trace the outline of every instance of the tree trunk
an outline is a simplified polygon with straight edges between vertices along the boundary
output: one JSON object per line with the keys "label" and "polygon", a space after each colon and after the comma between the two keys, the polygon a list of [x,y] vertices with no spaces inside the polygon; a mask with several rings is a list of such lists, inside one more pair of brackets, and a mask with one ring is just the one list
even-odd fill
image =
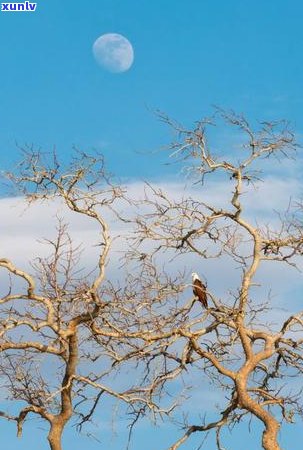
{"label": "tree trunk", "polygon": [[278,443],[278,434],[280,427],[279,422],[267,411],[259,404],[250,397],[247,391],[247,379],[250,372],[250,365],[246,364],[239,372],[236,380],[236,384],[238,399],[238,403],[240,408],[244,408],[262,421],[265,427],[262,437],[262,446],[264,450],[282,450]]}
{"label": "tree trunk", "polygon": [[264,450],[281,450],[281,448],[278,444],[278,432],[280,427],[278,423],[275,419],[273,419],[263,432],[262,441],[262,446]]}
{"label": "tree trunk", "polygon": [[50,445],[50,449],[53,450],[62,450],[62,444],[61,439],[62,441],[63,426],[60,425],[62,424],[56,423],[52,423],[51,426],[48,436],[48,440]]}

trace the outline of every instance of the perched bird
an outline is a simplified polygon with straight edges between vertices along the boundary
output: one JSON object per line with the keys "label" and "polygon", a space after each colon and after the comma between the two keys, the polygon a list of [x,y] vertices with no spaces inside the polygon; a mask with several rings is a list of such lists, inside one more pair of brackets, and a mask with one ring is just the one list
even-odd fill
{"label": "perched bird", "polygon": [[208,306],[207,302],[206,287],[203,283],[199,277],[197,273],[192,273],[192,277],[193,293],[199,300],[204,307],[205,308],[209,307]]}

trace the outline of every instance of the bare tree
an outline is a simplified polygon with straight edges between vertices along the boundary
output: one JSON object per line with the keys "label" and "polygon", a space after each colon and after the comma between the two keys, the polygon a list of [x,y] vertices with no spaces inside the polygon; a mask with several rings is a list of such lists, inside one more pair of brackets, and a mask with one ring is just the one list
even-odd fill
{"label": "bare tree", "polygon": [[[220,439],[220,432],[224,426],[232,427],[244,421],[246,416],[260,420],[264,426],[261,446],[266,450],[279,450],[278,434],[282,421],[291,422],[302,415],[301,388],[291,381],[302,375],[303,311],[284,317],[278,325],[270,324],[270,316],[275,310],[271,298],[264,300],[264,291],[257,292],[256,275],[266,264],[282,264],[291,271],[299,265],[303,251],[302,204],[291,204],[284,213],[272,218],[272,225],[256,221],[245,208],[245,195],[259,183],[268,162],[294,157],[297,147],[293,135],[285,122],[261,124],[256,132],[244,117],[218,110],[214,117],[197,123],[193,130],[185,129],[162,115],[163,120],[173,126],[178,138],[171,148],[171,155],[187,165],[188,172],[196,187],[190,195],[177,199],[166,194],[163,189],[147,185],[144,197],[138,204],[143,209],[136,219],[133,245],[127,256],[128,262],[149,269],[138,277],[133,276],[124,290],[115,293],[126,300],[137,297],[137,314],[132,325],[133,335],[128,338],[138,359],[145,362],[145,391],[150,404],[158,404],[166,398],[165,392],[174,395],[169,389],[169,383],[185,377],[189,372],[199,374],[201,388],[206,380],[222,390],[221,403],[217,420],[200,419],[200,423],[191,424],[187,418],[183,423],[185,434],[171,446],[169,450],[177,450],[193,433],[215,431],[218,450],[223,448]],[[174,280],[160,273],[160,262],[178,256],[185,258],[187,254],[195,256],[196,268],[202,258],[205,271],[210,260],[214,258],[222,271],[222,263],[239,273],[237,289],[226,287],[225,294],[219,296],[211,286],[207,286],[208,308],[204,309],[191,297],[184,297],[192,287],[181,274]],[[207,128],[213,126],[217,117],[243,135],[243,144],[237,157],[215,155],[207,141]],[[217,173],[226,182],[226,198],[220,206],[214,197],[207,201],[207,176],[216,177]],[[96,335],[100,332],[97,317],[93,327]],[[163,311],[159,309],[158,299],[162,299]],[[230,185],[233,191],[229,197]]]}
{"label": "bare tree", "polygon": [[[0,266],[11,275],[11,288],[1,299],[2,315],[0,348],[3,355],[0,371],[13,399],[23,400],[26,404],[17,417],[3,416],[17,421],[20,434],[28,413],[38,414],[50,423],[49,441],[52,450],[60,450],[63,429],[72,416],[77,414],[80,427],[92,418],[104,393],[126,403],[131,416],[130,433],[140,417],[149,414],[156,418],[169,417],[180,422],[185,432],[169,449],[176,450],[194,433],[207,433],[214,429],[218,450],[223,449],[220,432],[226,426],[232,428],[249,417],[263,422],[262,446],[266,450],[279,450],[278,434],[282,421],[291,422],[303,413],[299,389],[291,381],[302,374],[302,311],[286,317],[277,325],[269,323],[275,306],[256,283],[256,277],[265,264],[284,264],[290,271],[299,266],[303,248],[301,203],[290,205],[284,215],[280,213],[271,223],[257,223],[245,206],[245,195],[259,183],[266,166],[276,160],[293,157],[298,147],[286,123],[261,123],[256,132],[243,117],[218,110],[213,118],[198,122],[192,131],[161,116],[178,134],[170,149],[170,156],[187,165],[188,179],[196,186],[189,193],[176,197],[168,195],[163,189],[147,184],[142,199],[130,202],[121,187],[114,185],[104,171],[103,160],[82,154],[65,171],[54,158],[51,165],[44,164],[41,153],[29,152],[20,167],[19,176],[11,176],[27,197],[29,203],[59,197],[71,211],[87,217],[99,227],[97,270],[83,275],[78,272],[79,250],[73,243],[64,224],[59,224],[57,238],[49,241],[53,251],[51,257],[36,262],[34,276],[22,270],[6,259],[0,260]],[[105,267],[110,253],[111,243],[105,209],[132,229],[124,255],[123,277],[117,282],[105,277]],[[217,419],[207,420],[207,411],[201,406],[199,422],[192,422],[193,413],[186,411],[186,399],[194,394],[188,381],[190,376],[196,377],[201,388],[207,382],[222,392]],[[204,279],[208,307],[204,307],[192,293],[191,270],[198,271],[202,260],[204,272],[213,260],[220,271],[232,268],[238,287],[213,286]],[[237,155],[215,155],[206,136],[218,117],[243,135],[243,145]],[[59,384],[55,387],[45,375],[45,367],[37,355],[56,358]],[[226,183],[225,196],[221,204],[208,193],[207,182],[209,178]],[[120,201],[136,204],[141,212],[132,220],[131,212],[121,213]],[[124,384],[112,386],[113,373],[123,375]],[[185,258],[194,257],[195,266],[183,268]],[[171,268],[177,256],[180,265],[176,271]],[[18,278],[25,286],[19,289]]]}
{"label": "bare tree", "polygon": [[[29,414],[33,413],[49,423],[48,441],[52,450],[62,450],[62,434],[66,425],[73,416],[77,416],[79,428],[90,420],[102,396],[106,394],[130,404],[140,399],[137,394],[112,382],[115,373],[119,372],[119,364],[127,359],[121,343],[124,336],[116,333],[115,328],[103,327],[96,342],[91,335],[91,325],[98,316],[107,324],[107,317],[115,316],[115,304],[105,297],[102,288],[105,278],[105,270],[111,248],[112,240],[105,216],[109,212],[113,214],[116,203],[126,201],[123,188],[113,183],[110,176],[105,172],[103,158],[79,153],[68,167],[61,166],[56,157],[31,150],[27,152],[16,173],[8,175],[30,205],[34,202],[44,202],[46,209],[49,202],[57,198],[71,211],[87,218],[96,224],[96,242],[95,263],[81,271],[81,248],[74,243],[63,220],[59,219],[56,237],[46,241],[51,249],[50,256],[35,259],[30,270],[23,270],[7,258],[0,259],[1,271],[6,273],[7,292],[1,296],[0,350],[2,355],[0,369],[2,385],[9,394],[9,398],[24,405],[16,417],[1,411],[1,417],[17,422],[18,436],[21,436],[24,422]],[[112,350],[112,340],[119,337],[116,351]]]}

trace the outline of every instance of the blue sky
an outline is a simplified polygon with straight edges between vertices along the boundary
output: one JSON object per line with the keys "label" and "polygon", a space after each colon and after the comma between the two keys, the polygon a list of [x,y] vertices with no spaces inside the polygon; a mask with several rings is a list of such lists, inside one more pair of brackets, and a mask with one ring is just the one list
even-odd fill
{"label": "blue sky", "polygon": [[[213,104],[243,112],[251,119],[273,119],[284,118],[291,121],[299,136],[303,133],[302,50],[302,25],[303,3],[298,0],[287,2],[280,0],[211,0],[91,0],[84,2],[73,0],[38,0],[37,12],[33,13],[0,13],[0,164],[2,168],[10,168],[20,158],[17,145],[32,144],[45,150],[55,149],[62,158],[68,161],[74,145],[84,150],[99,149],[104,153],[111,169],[125,179],[163,179],[173,175],[173,169],[165,165],[165,155],[161,153],[142,153],[158,149],[170,141],[171,133],[154,117],[153,110],[157,109],[190,126],[196,120],[210,113]],[[118,74],[109,73],[96,64],[92,54],[92,45],[97,37],[107,32],[120,33],[127,37],[134,47],[135,60],[129,72]],[[44,441],[45,431],[26,425],[24,440],[13,439],[13,425],[0,423],[0,438],[7,450],[20,450],[36,445],[41,450],[48,448]],[[166,429],[150,435],[139,429],[136,448],[143,448],[144,439],[151,441],[158,435],[157,448],[165,448],[160,438],[171,444],[174,436]],[[91,450],[101,449],[101,444],[79,438],[75,441],[74,434],[68,432],[65,439],[68,446],[81,449],[85,444]],[[282,443],[293,450],[301,448],[298,435],[287,430]],[[103,448],[123,449],[120,440],[112,441],[109,430],[103,442]],[[190,442],[183,449],[192,448]],[[248,450],[259,450],[258,446]]]}
{"label": "blue sky", "polygon": [[[166,173],[163,154],[139,156],[141,151],[154,150],[170,141],[169,131],[155,119],[152,110],[159,109],[189,125],[211,111],[212,103],[245,112],[249,117],[259,119],[286,118],[292,121],[299,133],[303,127],[301,114],[302,96],[302,35],[301,31],[302,3],[295,0],[288,4],[284,1],[209,1],[193,0],[185,2],[179,0],[153,1],[91,0],[87,2],[46,0],[39,2],[35,13],[1,13],[0,18],[0,52],[1,56],[0,91],[0,127],[1,163],[7,166],[19,157],[16,144],[32,143],[46,150],[56,147],[59,154],[68,158],[74,145],[86,150],[93,148],[102,149],[115,172],[125,177],[152,177]],[[92,44],[99,35],[114,31],[124,35],[133,43],[136,61],[130,71],[120,74],[110,74],[97,65],[92,55]]]}

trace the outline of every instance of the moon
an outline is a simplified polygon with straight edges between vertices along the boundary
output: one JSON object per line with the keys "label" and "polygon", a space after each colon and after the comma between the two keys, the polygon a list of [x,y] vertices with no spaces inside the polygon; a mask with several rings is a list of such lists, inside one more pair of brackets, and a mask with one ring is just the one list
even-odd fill
{"label": "moon", "polygon": [[113,33],[108,33],[98,37],[94,43],[92,48],[94,57],[98,64],[107,70],[114,73],[120,73],[129,70],[133,63],[134,59],[134,51],[132,46],[130,42],[123,36],[119,34]]}

